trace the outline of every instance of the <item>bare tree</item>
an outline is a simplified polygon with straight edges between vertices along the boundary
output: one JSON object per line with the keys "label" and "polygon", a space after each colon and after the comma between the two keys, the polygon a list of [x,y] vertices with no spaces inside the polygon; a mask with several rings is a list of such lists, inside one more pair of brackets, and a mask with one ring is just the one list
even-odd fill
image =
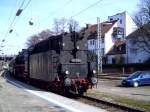
{"label": "bare tree", "polygon": [[138,45],[140,49],[141,48],[147,52],[150,53],[150,0],[141,0],[142,3],[141,3],[139,12],[135,15],[135,22],[136,22],[138,27],[139,27],[135,34],[137,36],[131,40],[135,41],[133,42],[137,44],[137,47]]}
{"label": "bare tree", "polygon": [[60,24],[58,19],[54,19],[54,22],[53,27],[54,25],[53,29],[57,36],[58,33],[59,35],[60,29]]}
{"label": "bare tree", "polygon": [[60,19],[54,19],[53,30],[53,32],[49,30],[48,29],[43,31],[38,34],[34,35],[30,37],[29,38],[26,43],[27,47],[34,45],[41,41],[46,39],[52,35],[56,35],[61,34],[64,32],[74,31],[78,31],[79,30],[79,26],[78,22],[72,19],[66,20],[68,19],[62,18]]}
{"label": "bare tree", "polygon": [[145,24],[149,23],[150,21],[150,0],[141,0],[141,4],[139,5],[140,9],[139,10],[137,14],[136,12],[135,18],[136,19],[134,19],[138,27],[140,27],[144,25]]}
{"label": "bare tree", "polygon": [[48,29],[44,30],[38,34],[40,40],[44,40],[53,35],[54,35],[54,32],[53,32]]}
{"label": "bare tree", "polygon": [[62,19],[54,19],[53,30],[54,31],[56,35],[63,33],[65,31],[67,24],[67,20],[64,18],[60,18]]}
{"label": "bare tree", "polygon": [[71,18],[71,19],[68,20],[68,25],[70,33],[72,31],[78,31],[79,29],[79,23],[75,20]]}
{"label": "bare tree", "polygon": [[39,42],[38,39],[38,35],[33,35],[29,37],[26,43],[27,47],[31,47],[29,46],[34,45]]}
{"label": "bare tree", "polygon": [[63,18],[61,19],[60,20],[60,27],[61,33],[65,32],[66,27],[67,23],[67,19]]}
{"label": "bare tree", "polygon": [[44,30],[38,34],[33,35],[30,37],[28,39],[26,43],[27,47],[29,47],[36,44],[41,41],[46,39],[51,36],[55,34],[51,31],[47,29],[45,30]]}
{"label": "bare tree", "polygon": [[54,31],[56,35],[60,34],[64,32],[74,31],[78,31],[79,29],[79,25],[77,21],[73,19],[68,19],[63,18],[59,19],[54,19],[53,30]]}

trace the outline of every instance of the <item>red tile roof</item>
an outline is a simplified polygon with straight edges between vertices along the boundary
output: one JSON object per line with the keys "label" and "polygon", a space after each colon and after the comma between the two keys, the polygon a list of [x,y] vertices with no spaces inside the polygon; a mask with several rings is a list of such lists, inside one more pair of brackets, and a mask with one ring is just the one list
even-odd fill
{"label": "red tile roof", "polygon": [[[85,33],[87,36],[87,38],[90,38],[88,39],[93,38],[96,36],[91,36],[91,34],[93,34],[98,35],[96,34],[97,32],[97,24],[92,24],[94,25],[88,25],[88,28],[84,28],[80,31],[82,32],[86,32]],[[118,21],[114,20],[116,21],[106,21],[102,23],[101,24],[101,34],[103,38],[105,34],[106,33],[111,29],[109,28],[113,28],[111,27]]]}

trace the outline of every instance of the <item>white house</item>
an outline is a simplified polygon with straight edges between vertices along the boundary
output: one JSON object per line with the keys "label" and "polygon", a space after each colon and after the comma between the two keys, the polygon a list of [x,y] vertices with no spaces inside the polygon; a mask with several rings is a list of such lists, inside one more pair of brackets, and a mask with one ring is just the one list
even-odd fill
{"label": "white house", "polygon": [[[102,37],[101,45],[102,55],[108,54],[107,53],[109,50],[113,45],[113,39],[111,37],[113,31],[113,27],[117,26],[116,21],[110,21],[112,22],[107,21],[102,23],[101,24],[101,39]],[[98,47],[97,43],[98,45],[97,32],[97,24],[93,25],[92,25],[88,28],[88,32],[90,32],[89,36],[88,37],[88,49],[92,51],[95,51],[96,49],[100,49],[100,44]]]}
{"label": "white house", "polygon": [[[128,59],[127,50],[128,45],[127,44],[129,43],[126,43],[126,37],[136,30],[137,28],[137,26],[129,14],[125,11],[126,12],[118,13],[112,16],[108,16],[108,20],[111,21],[117,20],[117,26],[119,27],[115,28],[114,29],[114,30],[112,38],[115,38],[115,40],[121,39],[123,41],[118,43],[121,43],[119,44],[114,43],[114,46],[113,46],[112,50],[109,51],[111,52],[107,54],[108,62],[108,64],[113,64],[114,62],[117,63],[128,63]],[[117,48],[115,47],[119,48],[123,47],[122,50],[123,51],[115,51],[115,49],[113,49],[113,48]],[[125,46],[126,48],[126,52],[124,48]],[[121,37],[120,35],[121,33]]]}
{"label": "white house", "polygon": [[[101,47],[102,55],[104,59],[103,62],[107,64],[112,64],[114,62],[119,62],[117,63],[121,62],[117,60],[123,59],[123,60],[124,63],[127,62],[126,56],[127,57],[125,53],[126,53],[124,49],[120,49],[124,51],[116,51],[115,52],[115,48],[122,48],[122,45],[124,46],[124,44],[126,37],[127,36],[131,33],[137,29],[137,27],[133,20],[132,19],[128,14],[127,12],[122,12],[108,17],[108,21],[104,22],[101,23],[101,36],[102,40]],[[97,24],[93,24],[95,25],[86,25],[88,26],[84,29],[87,39],[88,37],[88,50],[94,52],[96,52],[97,49],[100,49],[100,46],[98,45],[97,32]],[[116,44],[119,40],[119,43],[121,43],[123,44]],[[120,41],[123,41],[123,43],[122,42]],[[116,52],[116,54],[114,53]],[[109,53],[110,52],[112,53]],[[115,60],[117,61],[114,61]]]}
{"label": "white house", "polygon": [[126,12],[118,13],[112,16],[108,16],[108,21],[112,21],[117,20],[117,26],[124,29],[124,37],[126,37],[131,33],[137,29],[137,26],[129,14],[125,11]]}
{"label": "white house", "polygon": [[[114,21],[110,21],[102,22],[101,25],[101,37],[102,39],[101,44],[101,48],[102,56],[105,57],[105,61],[102,62],[108,63],[107,62],[106,55],[113,46],[114,44],[114,38],[112,38],[112,34],[114,30],[114,28],[118,27],[117,26],[117,22],[115,19]],[[88,50],[92,52],[97,53],[97,49],[100,49],[100,45],[98,45],[97,32],[97,24],[93,24],[95,25],[87,25],[87,26],[84,30],[85,33],[88,40]]]}

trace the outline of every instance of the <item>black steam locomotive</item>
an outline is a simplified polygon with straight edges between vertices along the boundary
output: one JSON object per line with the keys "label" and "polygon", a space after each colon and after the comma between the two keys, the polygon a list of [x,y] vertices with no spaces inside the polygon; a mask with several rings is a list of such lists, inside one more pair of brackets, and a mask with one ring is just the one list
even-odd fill
{"label": "black steam locomotive", "polygon": [[10,71],[14,76],[27,82],[32,83],[47,89],[54,92],[61,94],[68,95],[68,94],[81,95],[85,92],[91,87],[97,83],[96,72],[96,66],[91,66],[91,63],[88,61],[87,56],[87,38],[85,38],[83,34],[75,33],[77,32],[73,32],[71,33],[66,33],[59,35],[56,36],[52,36],[45,40],[35,45],[30,47],[26,50],[23,50],[10,64]]}

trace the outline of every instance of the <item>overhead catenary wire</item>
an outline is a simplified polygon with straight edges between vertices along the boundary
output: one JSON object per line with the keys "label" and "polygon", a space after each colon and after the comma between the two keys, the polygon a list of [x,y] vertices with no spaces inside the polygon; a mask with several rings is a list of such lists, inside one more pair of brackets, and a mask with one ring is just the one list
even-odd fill
{"label": "overhead catenary wire", "polygon": [[[16,14],[13,18],[13,19],[8,28],[8,30],[7,30],[5,35],[4,38],[6,38],[10,29],[12,26],[16,18]],[[19,9],[21,9],[25,2],[25,0],[23,0],[23,1],[20,6]],[[4,42],[5,40],[6,39],[1,40]],[[11,16],[10,15],[10,17],[11,17]]]}
{"label": "overhead catenary wire", "polygon": [[[98,1],[92,4],[86,8],[80,11],[72,16],[70,17],[72,18],[79,15],[89,9],[93,7],[102,1],[103,0],[98,0]],[[64,5],[65,6],[72,2],[74,0],[68,0],[67,2],[62,5],[62,7],[59,8],[51,13],[51,15],[49,15],[45,18],[42,20],[42,22],[49,18],[51,16],[55,14],[63,8],[64,8]],[[27,4],[24,8],[24,9],[28,6],[31,1],[32,0],[29,0]],[[39,23],[40,25],[40,22]]]}
{"label": "overhead catenary wire", "polygon": [[17,15],[17,13],[16,14],[16,15],[13,20],[11,24],[10,25],[9,30],[7,31],[11,30],[10,27],[11,28],[16,18],[16,16],[18,16],[22,13],[21,12],[27,8],[31,1],[31,0],[28,1],[24,8],[23,7],[23,6],[25,2],[25,0],[22,1],[24,2],[22,2],[20,7],[19,8],[17,12],[19,11],[20,10],[21,11],[19,15]]}
{"label": "overhead catenary wire", "polygon": [[41,20],[42,21],[38,23],[40,24],[42,22],[47,20],[48,18],[49,20],[49,17],[56,14],[57,13],[67,5],[68,5],[74,0],[69,0],[66,2],[60,7],[54,11],[50,12],[49,12],[48,16]]}
{"label": "overhead catenary wire", "polygon": [[13,30],[10,32],[12,26],[16,18],[16,16],[14,16],[14,17],[8,28],[8,29],[5,34],[3,40],[2,38],[2,42],[5,42],[5,38],[6,38],[9,32],[10,34]]}
{"label": "overhead catenary wire", "polygon": [[[6,26],[11,26],[8,24],[10,20],[11,23],[11,18],[13,15],[14,8],[17,4],[17,2],[16,1],[15,6],[12,7],[9,18],[8,19],[7,25]],[[7,35],[3,33],[5,37]],[[14,18],[13,19],[14,21]],[[6,28],[7,28],[8,27],[6,27]],[[4,32],[5,32],[5,31],[4,30]],[[8,31],[7,30],[7,32],[8,32]],[[3,40],[4,40],[4,39],[3,38]]]}
{"label": "overhead catenary wire", "polygon": [[[23,0],[20,6],[19,6],[19,8],[16,13],[15,16],[13,18],[12,22],[10,23],[10,25],[9,25],[8,30],[6,32],[5,36],[4,37],[2,41],[4,42],[6,37],[7,37],[8,33],[11,33],[13,31],[13,29],[11,29],[14,23],[14,22],[16,23],[17,21],[15,22],[17,16],[20,16],[21,12],[26,9],[31,1],[31,0],[28,1],[27,4],[25,5],[24,9],[23,6],[24,5],[26,0]],[[10,30],[11,30],[11,31]],[[10,31],[10,32],[9,32]]]}
{"label": "overhead catenary wire", "polygon": [[25,10],[29,5],[31,1],[32,0],[29,0],[23,9]]}
{"label": "overhead catenary wire", "polygon": [[[94,3],[82,10],[78,12],[69,18],[73,18],[79,15],[89,9],[95,6],[96,5],[97,5],[102,1],[104,0],[98,0],[98,1]],[[43,19],[42,18],[42,23],[44,21],[54,14],[56,14],[58,10],[59,11],[61,8],[65,8],[63,7],[70,2],[71,4],[72,0],[69,0],[69,1],[65,3],[62,7],[53,12],[52,14]],[[40,26],[40,21],[39,24]]]}
{"label": "overhead catenary wire", "polygon": [[[89,9],[97,5],[102,1],[104,0],[97,0],[99,1],[95,2],[84,9],[78,12],[70,17],[72,19],[77,16]],[[72,0],[70,0],[63,5],[62,6],[62,7],[61,7],[55,11],[51,13],[52,14],[46,17],[47,18],[42,19],[42,23],[44,23],[46,20],[47,19],[51,16],[57,13],[57,11],[58,11],[62,10],[60,9],[65,7],[63,6],[66,6],[66,3],[68,5],[70,1],[71,4]],[[40,23],[39,21],[38,26],[40,26],[41,22]]]}
{"label": "overhead catenary wire", "polygon": [[[8,30],[9,32],[9,30],[12,26],[16,18],[18,10],[20,9],[24,10],[22,8],[26,0],[23,0],[19,8],[16,13],[16,14],[13,19],[12,22],[11,22],[9,27]],[[30,0],[30,1],[31,1],[32,0]],[[19,15],[20,15],[20,14],[19,13]]]}
{"label": "overhead catenary wire", "polygon": [[23,1],[20,6],[19,8],[20,10],[23,6],[26,0],[23,0]]}
{"label": "overhead catenary wire", "polygon": [[70,17],[72,18],[79,15],[89,9],[95,6],[96,5],[97,5],[102,1],[104,0],[98,0],[98,1],[92,4],[86,8],[80,11],[72,16]]}
{"label": "overhead catenary wire", "polygon": [[34,27],[37,29],[35,30],[39,29],[40,25],[45,23],[51,16],[55,15],[59,12],[61,11],[59,10],[65,9],[63,8],[70,4],[73,0],[68,0],[58,8],[56,10],[49,12],[48,16],[45,17],[40,20],[39,21],[36,25],[38,27]]}
{"label": "overhead catenary wire", "polygon": [[[6,35],[5,33],[3,40],[2,38],[2,43],[6,42],[5,41],[6,36],[7,38],[8,33],[12,33],[13,31],[12,27],[14,23],[15,25],[17,21],[15,21],[17,16],[21,16],[19,15],[23,12],[22,11],[26,9],[31,1],[31,0],[28,1],[24,8],[23,7],[24,3],[25,5],[25,0],[23,0],[21,4],[14,17],[13,18],[13,19],[9,26],[7,32],[6,30]],[[19,36],[19,35],[16,31],[16,36],[20,37]],[[11,16],[10,15],[10,17],[11,17]]]}
{"label": "overhead catenary wire", "polygon": [[[14,9],[13,11],[14,7],[13,7],[10,14],[8,21],[12,20],[11,19],[11,16],[13,16],[13,13]],[[17,5],[16,3],[15,5]]]}
{"label": "overhead catenary wire", "polygon": [[[65,8],[66,6],[67,5],[70,4],[73,0],[68,0],[68,1],[66,1],[66,3],[63,4],[61,7],[51,13],[52,13],[47,16],[46,18],[44,18],[45,20],[48,19],[49,17],[57,13],[57,12],[59,12],[61,9]],[[97,2],[94,3],[89,6],[88,7],[78,12],[78,13],[76,13],[73,16],[71,16],[71,18],[78,16],[78,15],[81,15],[82,13],[90,9],[91,8],[98,4],[99,2],[101,2],[102,0],[98,0]],[[23,8],[23,10],[26,9],[28,6],[30,4],[31,0],[28,1],[28,2],[25,2],[25,0],[23,0],[22,4],[23,4],[21,8]],[[14,22],[17,22],[17,21],[15,21],[16,18],[12,20],[14,20],[14,22],[13,21],[11,27],[10,26],[8,32],[10,29],[13,26]],[[42,20],[42,24],[43,22],[46,22]],[[25,5],[25,3],[28,3]],[[23,8],[23,6],[25,7]],[[23,2],[24,2],[24,3]],[[24,5],[25,5],[25,6]],[[31,14],[32,15],[32,14]],[[16,16],[15,17],[16,17]]]}
{"label": "overhead catenary wire", "polygon": [[[30,27],[31,26],[34,24],[32,16],[32,3],[29,4],[31,4],[30,7],[30,15],[31,13],[30,17],[31,17],[28,23],[29,23]],[[31,1],[30,0],[30,2],[31,2]]]}

